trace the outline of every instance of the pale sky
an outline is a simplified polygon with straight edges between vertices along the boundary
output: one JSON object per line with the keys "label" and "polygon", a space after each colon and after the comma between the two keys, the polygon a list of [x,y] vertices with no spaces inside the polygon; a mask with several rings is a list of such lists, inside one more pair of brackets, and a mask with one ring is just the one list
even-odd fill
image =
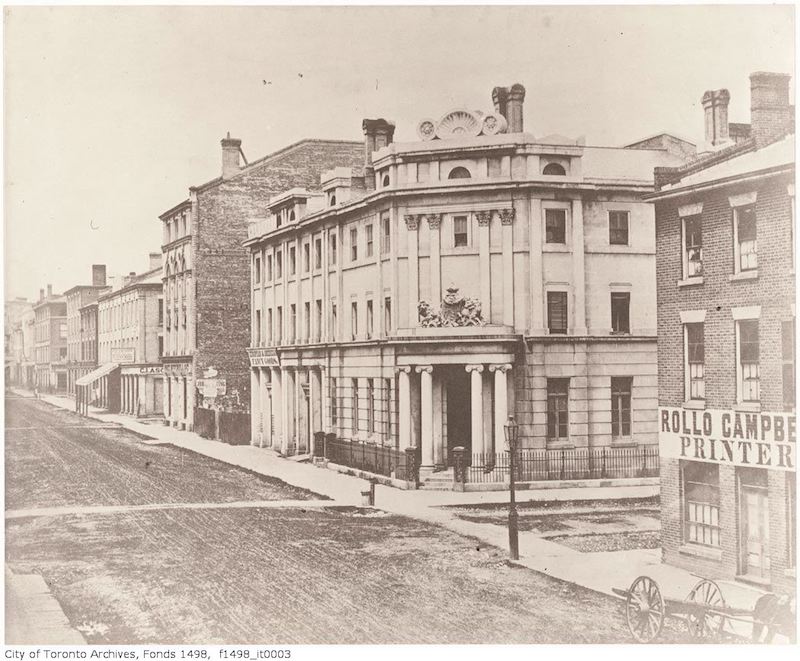
{"label": "pale sky", "polygon": [[536,135],[586,136],[588,144],[619,146],[666,130],[701,143],[703,127],[700,99],[706,89],[728,88],[731,92],[730,121],[749,122],[749,73],[760,70],[794,73],[794,15],[792,6],[581,7],[319,8],[191,8],[129,7],[5,8],[5,251],[6,297],[25,296],[35,299],[48,282],[58,292],[90,281],[90,264],[106,263],[111,274],[146,270],[148,252],[161,249],[160,213],[186,198],[189,187],[219,176],[221,139],[229,130],[251,161],[302,138],[362,139],[361,118],[384,117],[397,122],[396,141],[416,140],[415,125],[422,117],[439,117],[453,107],[490,110],[492,87],[520,82],[526,87],[525,130]]}

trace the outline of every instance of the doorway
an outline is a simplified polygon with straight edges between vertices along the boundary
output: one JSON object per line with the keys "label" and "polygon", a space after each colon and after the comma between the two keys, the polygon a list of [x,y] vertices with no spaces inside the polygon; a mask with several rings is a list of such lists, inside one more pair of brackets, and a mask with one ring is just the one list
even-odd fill
{"label": "doorway", "polygon": [[470,376],[465,370],[463,365],[441,368],[443,385],[445,391],[446,411],[446,448],[447,452],[446,465],[452,466],[453,448],[460,446],[466,448],[468,463],[471,458],[472,449],[471,428],[471,391]]}
{"label": "doorway", "polygon": [[741,570],[743,575],[761,579],[769,579],[770,569],[769,546],[769,502],[767,484],[767,475],[765,469],[757,469],[739,468],[741,539]]}

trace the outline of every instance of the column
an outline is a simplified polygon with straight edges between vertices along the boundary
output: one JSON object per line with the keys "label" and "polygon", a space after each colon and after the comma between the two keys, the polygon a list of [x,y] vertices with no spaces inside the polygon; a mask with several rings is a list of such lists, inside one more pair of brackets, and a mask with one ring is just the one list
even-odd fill
{"label": "column", "polygon": [[251,367],[250,374],[250,380],[251,402],[250,406],[251,412],[251,445],[262,445],[262,431],[261,406],[260,399],[261,393],[259,368]]}
{"label": "column", "polygon": [[467,365],[466,370],[471,376],[471,444],[473,453],[480,453],[484,452],[483,443],[483,413],[482,390],[482,379],[483,365]]}
{"label": "column", "polygon": [[259,397],[261,405],[261,434],[259,447],[270,447],[273,445],[272,430],[272,410],[270,372],[269,368],[260,368],[259,380],[260,390]]}
{"label": "column", "polygon": [[572,256],[574,299],[574,335],[585,335],[587,331],[586,325],[585,302],[585,261],[584,248],[582,199],[572,200],[572,227],[573,231],[572,242]]}
{"label": "column", "polygon": [[543,224],[541,199],[530,199],[529,226],[529,278],[530,334],[539,335],[544,332],[543,311],[544,307],[543,298],[543,277],[542,270],[543,266],[542,253],[542,222]]}
{"label": "column", "polygon": [[442,394],[443,386],[441,378],[437,378],[433,384],[433,437],[434,459],[434,466],[439,466],[444,464],[443,451],[443,440],[442,436],[443,426],[443,415]]}
{"label": "column", "polygon": [[311,424],[312,432],[323,431],[323,412],[324,408],[323,403],[324,400],[322,388],[322,372],[320,368],[310,370],[310,391],[311,401],[312,419]]}
{"label": "column", "polygon": [[418,323],[419,284],[418,253],[418,225],[420,216],[416,215],[406,215],[405,219],[407,230],[408,278],[409,282],[408,289],[408,327],[416,327]]}
{"label": "column", "polygon": [[427,219],[430,231],[430,267],[431,295],[432,303],[437,304],[441,299],[441,268],[440,245],[440,226],[442,214],[428,214]]}
{"label": "column", "polygon": [[402,450],[411,446],[411,410],[410,387],[410,367],[400,367],[398,370],[398,421],[399,443],[400,449]]}
{"label": "column", "polygon": [[282,382],[283,370],[278,367],[272,370],[272,387],[271,391],[272,399],[272,408],[274,419],[274,434],[272,440],[272,446],[273,450],[283,450],[284,446],[284,438],[285,434],[284,429],[283,380]]}
{"label": "column", "polygon": [[432,366],[420,366],[415,368],[415,371],[420,374],[421,402],[421,467],[428,468],[432,471],[434,464],[433,425],[433,399],[432,376]]}
{"label": "column", "polygon": [[490,256],[490,224],[492,211],[480,211],[476,213],[478,226],[479,267],[480,297],[483,318],[489,323],[491,323],[491,279]]}
{"label": "column", "polygon": [[284,413],[284,435],[282,447],[282,452],[287,455],[290,447],[296,449],[297,445],[296,440],[295,410],[296,388],[296,379],[292,368],[283,368],[283,391]]}
{"label": "column", "polygon": [[504,426],[507,420],[508,414],[508,403],[507,372],[513,367],[509,364],[491,365],[489,370],[494,373],[494,449],[495,453],[501,452],[505,447],[505,437]]}
{"label": "column", "polygon": [[514,293],[513,288],[514,284],[513,241],[513,223],[515,216],[515,208],[507,208],[499,211],[501,221],[502,233],[503,291],[503,324],[507,326],[514,326]]}

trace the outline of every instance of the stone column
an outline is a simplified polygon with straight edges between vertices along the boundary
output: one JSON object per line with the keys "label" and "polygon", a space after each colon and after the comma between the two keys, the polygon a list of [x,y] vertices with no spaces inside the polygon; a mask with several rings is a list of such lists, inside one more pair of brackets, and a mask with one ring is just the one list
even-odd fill
{"label": "stone column", "polygon": [[499,213],[501,221],[502,231],[502,253],[503,275],[503,324],[507,326],[514,326],[514,293],[513,288],[514,284],[513,223],[515,216],[515,208],[501,209]]}
{"label": "stone column", "polygon": [[574,294],[574,335],[585,335],[587,331],[586,324],[585,299],[585,265],[582,199],[572,200],[572,226],[573,230],[572,243],[572,271]]}
{"label": "stone column", "polygon": [[491,275],[490,252],[490,226],[492,211],[478,211],[476,214],[478,226],[479,268],[480,298],[483,318],[491,324]]}
{"label": "stone column", "polygon": [[407,229],[408,279],[408,324],[411,328],[418,326],[418,312],[417,308],[419,301],[419,279],[418,256],[418,228],[420,215],[406,215],[405,220]]}
{"label": "stone column", "polygon": [[421,468],[427,469],[432,472],[434,465],[433,422],[433,403],[432,370],[432,366],[418,366],[414,370],[420,374],[421,402]]}
{"label": "stone column", "polygon": [[467,365],[466,370],[471,376],[471,444],[473,453],[480,453],[484,452],[483,434],[483,413],[482,390],[482,379],[483,365]]}
{"label": "stone column", "polygon": [[440,226],[442,214],[428,214],[427,216],[430,232],[430,272],[431,294],[432,303],[436,303],[441,300],[441,267],[440,244]]}
{"label": "stone column", "polygon": [[543,272],[542,248],[543,244],[542,231],[543,221],[541,199],[530,199],[529,228],[529,276],[530,334],[535,335],[541,335],[544,331]]}
{"label": "stone column", "polygon": [[281,451],[283,454],[287,454],[291,445],[296,444],[295,433],[295,399],[296,395],[295,390],[295,377],[292,368],[282,368],[282,389],[284,410],[283,413],[283,435]]}
{"label": "stone column", "polygon": [[443,386],[441,378],[438,378],[433,381],[433,428],[434,466],[439,466],[444,464],[443,449],[443,407],[442,402]]}
{"label": "stone column", "polygon": [[311,424],[312,432],[323,431],[323,413],[324,407],[323,403],[324,399],[322,388],[322,370],[318,368],[314,368],[309,371],[310,381],[311,411],[312,409],[312,422]]}
{"label": "stone column", "polygon": [[490,371],[494,373],[494,452],[498,453],[504,450],[505,438],[504,426],[507,420],[508,414],[508,401],[507,372],[513,367],[509,364],[502,364],[500,365],[490,365]]}
{"label": "stone column", "polygon": [[260,385],[261,417],[261,434],[260,447],[272,447],[273,443],[272,432],[272,414],[271,383],[267,376],[271,376],[271,372],[269,368],[265,369],[260,369],[259,381]]}
{"label": "stone column", "polygon": [[402,450],[411,446],[411,409],[410,386],[410,367],[400,367],[398,370],[398,421],[399,443],[400,449]]}
{"label": "stone column", "polygon": [[260,369],[252,366],[250,372],[251,380],[251,445],[262,445],[262,432],[261,405],[260,398],[261,394],[260,383]]}
{"label": "stone column", "polygon": [[285,447],[285,430],[284,426],[285,414],[285,409],[283,393],[283,368],[276,368],[272,370],[272,388],[273,410],[275,427],[272,447],[277,450],[284,451]]}

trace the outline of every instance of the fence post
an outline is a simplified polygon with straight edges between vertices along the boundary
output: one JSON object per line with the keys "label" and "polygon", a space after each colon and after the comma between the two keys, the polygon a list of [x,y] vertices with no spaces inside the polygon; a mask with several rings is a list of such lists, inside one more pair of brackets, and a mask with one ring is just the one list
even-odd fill
{"label": "fence post", "polygon": [[605,446],[603,446],[602,458],[601,467],[601,478],[605,478],[606,476],[606,452],[608,448]]}
{"label": "fence post", "polygon": [[329,449],[328,445],[330,441],[335,440],[336,436],[335,433],[329,432],[324,435],[323,456],[327,459],[329,459]]}
{"label": "fence post", "polygon": [[406,459],[407,481],[412,482],[416,486],[418,483],[418,467],[416,464],[416,458],[417,448],[413,446],[404,449]]}
{"label": "fence post", "polygon": [[466,448],[462,446],[457,447],[453,448],[453,457],[454,469],[453,473],[454,479],[454,490],[459,491],[465,491],[466,475],[466,464],[465,462]]}
{"label": "fence post", "polygon": [[641,472],[640,477],[644,477],[646,474],[646,454],[644,445],[640,445],[641,453]]}
{"label": "fence post", "polygon": [[560,451],[560,479],[563,480],[564,478],[565,452],[565,450],[562,448]]}

